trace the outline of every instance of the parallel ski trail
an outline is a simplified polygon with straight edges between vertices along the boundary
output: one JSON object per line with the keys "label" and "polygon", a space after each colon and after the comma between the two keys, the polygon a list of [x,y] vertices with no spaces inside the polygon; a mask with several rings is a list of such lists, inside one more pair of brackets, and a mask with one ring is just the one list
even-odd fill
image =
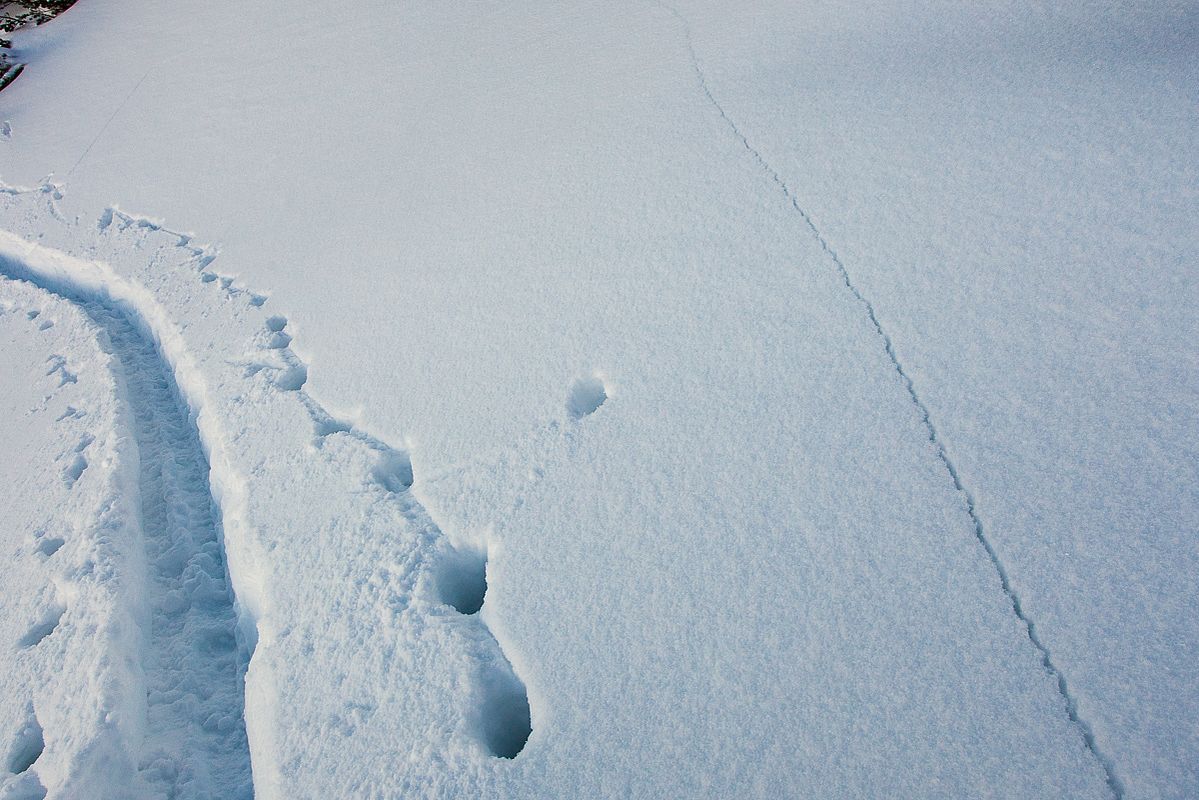
{"label": "parallel ski trail", "polygon": [[147,684],[147,737],[141,760],[142,777],[154,789],[167,789],[167,796],[182,798],[239,798],[252,796],[249,755],[244,723],[243,660],[235,637],[236,620],[208,478],[208,467],[195,426],[189,419],[171,373],[153,345],[119,312],[92,301],[80,306],[107,334],[127,388],[140,456],[140,503],[146,553],[150,626],[144,660]]}
{"label": "parallel ski trail", "polygon": [[[238,642],[236,616],[227,574],[218,517],[209,488],[209,468],[197,430],[186,409],[171,370],[153,344],[121,311],[97,299],[64,295],[47,286],[39,287],[75,303],[107,336],[126,395],[139,453],[139,504],[145,553],[144,623],[142,663],[146,681],[146,729],[138,764],[138,781],[145,796],[189,800],[240,800],[253,797],[249,752],[244,721],[244,670],[249,656]],[[30,278],[19,268],[11,277]]]}

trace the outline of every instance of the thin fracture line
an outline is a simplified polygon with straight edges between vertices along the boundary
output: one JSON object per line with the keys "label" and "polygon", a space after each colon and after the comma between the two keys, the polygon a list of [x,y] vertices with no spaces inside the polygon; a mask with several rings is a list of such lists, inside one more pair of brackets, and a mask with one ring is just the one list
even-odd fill
{"label": "thin fracture line", "polygon": [[124,99],[111,114],[99,131],[67,173],[68,178],[81,163],[101,137],[120,111],[125,107],[150,73],[154,67],[150,67],[146,72],[139,80]]}
{"label": "thin fracture line", "polygon": [[1117,800],[1124,800],[1124,787],[1115,774],[1115,766],[1099,749],[1090,725],[1080,716],[1076,700],[1070,691],[1064,674],[1056,665],[1012,585],[1007,571],[986,534],[972,494],[963,483],[958,470],[940,439],[928,408],[919,395],[912,380],[896,353],[892,339],[880,322],[873,305],[856,286],[843,262],[779,174],[752,145],[716,99],[711,91],[695,50],[688,21],[679,11],[661,0],[655,1],[674,16],[682,26],[693,67],[703,93],[745,148],[779,188],[834,266],[845,287],[864,309],[877,336],[881,338],[892,367],[899,376],[911,401],[918,411],[929,441],[949,475],[955,488],[963,498],[975,537],[988,556],[1015,615],[1024,626],[1029,640],[1038,653],[1043,667],[1056,682],[1058,691],[1065,702],[1068,718],[1079,730],[1086,747],[1104,771],[1107,786]]}

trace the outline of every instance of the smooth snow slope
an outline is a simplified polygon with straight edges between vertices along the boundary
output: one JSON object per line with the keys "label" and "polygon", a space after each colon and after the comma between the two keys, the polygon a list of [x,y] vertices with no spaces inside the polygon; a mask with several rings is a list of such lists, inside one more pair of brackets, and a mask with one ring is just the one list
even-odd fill
{"label": "smooth snow slope", "polygon": [[[1146,230],[1173,291],[1124,282],[1102,218],[1082,210],[1072,226],[1042,229],[1055,248],[1092,247],[1055,278],[1067,313],[1029,302],[1012,241],[1026,242],[1037,207],[1004,201],[1064,184],[1083,209],[1108,187],[1088,139],[1109,117],[1083,114],[1063,153],[1065,178],[1008,170],[1013,128],[939,152],[942,132],[985,131],[996,100],[971,74],[926,63],[915,32],[870,71],[854,21],[878,19],[878,28],[951,31],[926,47],[951,55],[994,40],[985,12],[913,3],[847,15],[815,6],[741,11],[629,4],[367,4],[334,19],[316,4],[85,3],[22,41],[31,68],[0,99],[13,135],[0,145],[0,177],[13,184],[61,180],[60,224],[38,194],[12,196],[1,227],[106,265],[147,287],[135,303],[168,338],[185,389],[213,458],[232,576],[246,629],[261,636],[248,677],[246,719],[258,796],[1009,796],[1185,796],[1195,781],[1195,628],[1184,612],[1194,591],[1194,418],[1192,318],[1194,236],[1175,224]],[[1165,405],[1103,405],[1109,389],[1074,357],[1124,324],[1124,302],[1159,325],[1098,365],[1181,364],[1139,378],[1164,389]],[[232,300],[192,262],[159,257],[103,209],[115,201],[221,243],[217,268],[244,289]],[[527,688],[533,734],[516,760],[495,759],[486,729],[497,718],[487,686]],[[943,119],[943,81],[963,75],[951,119],[905,136],[863,138],[854,115],[882,101],[906,104],[901,120]],[[1153,451],[1153,468],[1180,476],[1174,487],[1124,488],[1138,431],[1157,424],[1179,447]],[[1195,198],[1187,162],[1138,163],[1140,180],[1177,174],[1159,190],[1169,220]],[[941,164],[985,165],[976,185],[1007,187],[995,196],[905,183]],[[1044,94],[1013,92],[999,121],[1049,119],[1060,96],[1043,80]],[[1188,110],[1168,82],[1135,84],[1185,137]],[[1065,397],[1102,410],[1091,418],[1071,413],[1049,449],[1020,443],[1063,419],[1044,399]],[[1050,37],[987,51],[1013,74],[1059,44]],[[486,550],[486,599],[478,615],[463,614],[460,591]],[[1148,593],[1160,637],[1126,603],[1129,586]],[[1082,312],[1096,284],[1118,297],[1107,318]],[[947,453],[974,499],[984,541],[941,456]],[[794,157],[796,118],[825,137]],[[407,449],[416,481],[362,477],[398,474]],[[1049,367],[1011,368],[1027,353],[1042,354]],[[1132,508],[1166,533],[1104,508]],[[819,227],[816,237],[779,183]],[[1062,508],[1098,509],[1064,522]],[[1151,555],[1173,539],[1169,563]],[[1073,554],[1075,530],[1092,552]],[[970,359],[945,355],[963,341]]]}

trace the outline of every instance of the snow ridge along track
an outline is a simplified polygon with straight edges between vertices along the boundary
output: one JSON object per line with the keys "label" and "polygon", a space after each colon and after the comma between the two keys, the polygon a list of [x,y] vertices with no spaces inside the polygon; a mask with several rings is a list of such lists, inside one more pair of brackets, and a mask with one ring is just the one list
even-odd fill
{"label": "snow ridge along track", "polygon": [[119,309],[103,301],[42,284],[18,265],[0,259],[0,273],[29,281],[76,304],[105,334],[118,367],[137,440],[139,459],[139,500],[146,569],[143,659],[147,691],[145,739],[138,763],[140,778],[148,794],[187,800],[205,798],[247,798],[253,796],[249,753],[244,721],[243,677],[248,655],[246,644],[239,642],[237,621],[226,572],[219,518],[209,488],[207,460],[170,369],[153,345]]}

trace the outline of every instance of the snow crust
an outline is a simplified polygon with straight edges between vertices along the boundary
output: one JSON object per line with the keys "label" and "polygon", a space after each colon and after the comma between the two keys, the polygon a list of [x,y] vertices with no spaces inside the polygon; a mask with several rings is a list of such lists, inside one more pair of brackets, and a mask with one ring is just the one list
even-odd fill
{"label": "snow crust", "polygon": [[[0,96],[12,134],[0,143],[0,177],[17,186],[0,197],[2,271],[41,286],[4,282],[5,303],[47,302],[75,320],[90,378],[89,401],[108,410],[88,435],[129,445],[131,402],[101,388],[118,384],[80,307],[93,302],[118,310],[166,366],[203,447],[215,503],[246,669],[244,720],[256,797],[1189,797],[1199,792],[1196,437],[1194,16],[1185,4],[1038,9],[915,2],[832,4],[378,4],[332,18],[324,5],[86,2],[19,41],[27,72]],[[117,793],[125,772],[86,760],[84,741],[103,741],[113,760],[139,754],[142,641],[71,643],[72,659],[103,652],[117,662],[62,670],[63,686],[114,684],[123,692],[36,690],[30,661],[67,636],[77,604],[31,649],[60,606],[33,549],[39,499],[63,493],[75,432],[37,417],[3,439],[23,515],[11,531],[20,596],[0,617],[16,643],[6,715],[14,767],[46,748],[10,785],[70,797],[69,773]],[[46,334],[5,314],[5,394],[17,408],[35,402]],[[137,471],[114,455],[112,486],[101,493],[126,514],[111,547],[135,561]],[[148,582],[105,580],[103,622],[120,629]],[[132,721],[108,729],[82,706],[50,714],[70,696]],[[78,494],[82,518],[95,520],[100,495]],[[102,476],[90,457],[77,485]]]}

